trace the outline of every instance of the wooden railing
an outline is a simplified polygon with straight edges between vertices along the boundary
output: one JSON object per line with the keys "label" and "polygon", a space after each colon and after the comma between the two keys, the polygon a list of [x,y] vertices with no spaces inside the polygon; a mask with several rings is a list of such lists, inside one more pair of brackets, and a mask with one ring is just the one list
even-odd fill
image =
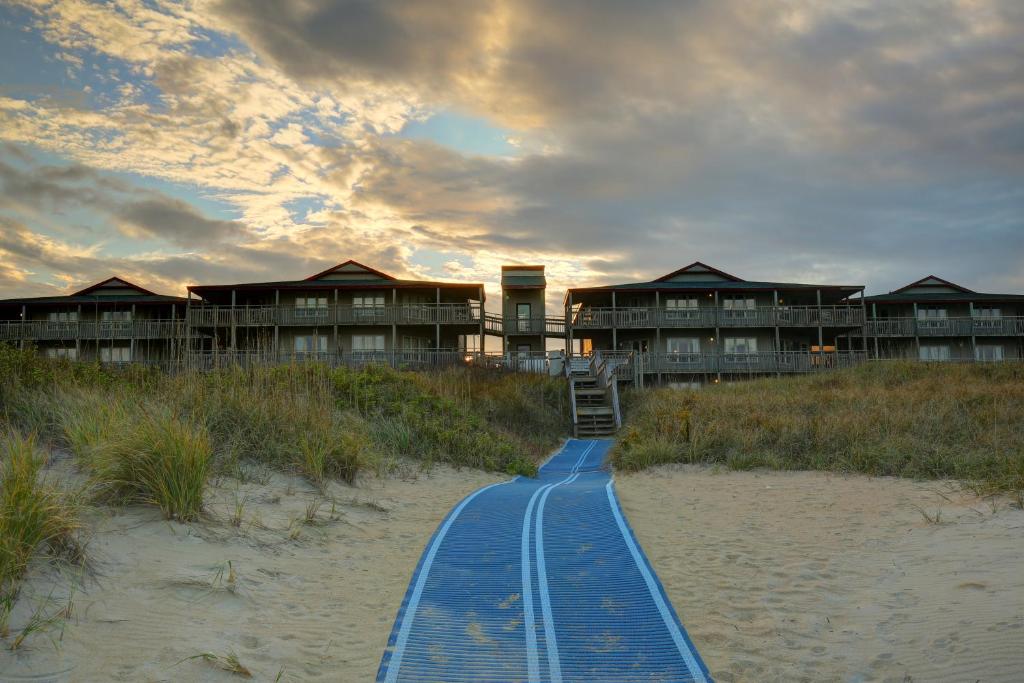
{"label": "wooden railing", "polygon": [[70,341],[77,339],[156,339],[184,338],[185,329],[183,320],[137,319],[125,321],[0,321],[0,340],[11,341],[59,340]]}
{"label": "wooden railing", "polygon": [[1024,316],[982,317],[975,317],[934,318],[922,319],[910,317],[873,319],[868,321],[866,331],[869,337],[937,336],[1024,336]]}
{"label": "wooden railing", "polygon": [[615,375],[619,380],[634,379],[635,375],[659,373],[801,373],[852,367],[867,361],[867,354],[863,351],[844,351],[827,353],[789,352],[729,353],[672,353],[632,352],[627,361],[615,368]]}
{"label": "wooden railing", "polygon": [[751,309],[728,309],[721,307],[706,306],[692,309],[678,309],[651,307],[604,308],[582,307],[574,313],[572,326],[579,329],[624,328],[700,328],[723,327],[813,327],[820,326],[853,327],[864,324],[864,313],[861,306],[764,306]]}
{"label": "wooden railing", "polygon": [[269,306],[198,306],[188,309],[187,318],[192,327],[269,326],[277,325],[288,326],[376,325],[387,324],[413,325],[418,324],[479,324],[481,320],[481,308],[479,303],[443,303],[439,304],[406,304],[375,306],[334,305],[321,307]]}
{"label": "wooden railing", "polygon": [[529,318],[505,317],[495,314],[485,314],[485,328],[487,332],[498,335],[523,335],[544,334],[545,336],[563,338],[565,337],[565,322],[563,318],[547,317],[533,317]]}

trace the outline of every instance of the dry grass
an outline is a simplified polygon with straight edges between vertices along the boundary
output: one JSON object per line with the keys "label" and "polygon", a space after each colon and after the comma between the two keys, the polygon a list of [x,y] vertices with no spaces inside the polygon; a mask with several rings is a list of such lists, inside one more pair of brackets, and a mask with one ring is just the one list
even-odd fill
{"label": "dry grass", "polygon": [[732,468],[814,469],[921,478],[953,478],[974,482],[987,491],[1019,492],[1024,489],[1024,366],[1017,364],[935,366],[915,363],[878,363],[847,371],[811,376],[750,381],[713,386],[696,391],[661,389],[631,393],[627,401],[627,427],[613,452],[613,463],[621,469],[634,470],[665,462],[723,463]]}
{"label": "dry grass", "polygon": [[77,503],[65,493],[48,484],[40,472],[44,463],[33,437],[25,437],[12,432],[0,437],[0,632],[6,632],[8,617],[19,592],[19,586],[33,556],[42,549],[54,556],[77,562],[82,559],[82,549],[78,541],[79,521]]}

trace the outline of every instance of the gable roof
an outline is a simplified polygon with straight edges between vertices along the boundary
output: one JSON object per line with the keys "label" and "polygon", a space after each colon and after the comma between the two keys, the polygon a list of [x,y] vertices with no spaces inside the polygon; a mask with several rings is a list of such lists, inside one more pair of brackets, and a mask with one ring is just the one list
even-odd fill
{"label": "gable roof", "polygon": [[698,261],[696,261],[690,264],[656,279],[652,282],[665,282],[670,281],[675,277],[682,274],[693,273],[707,273],[716,275],[730,281],[739,282],[743,281],[742,278],[729,274]]}
{"label": "gable roof", "polygon": [[974,293],[973,290],[968,289],[959,285],[933,275],[929,275],[893,291],[889,294],[897,294],[916,287],[929,286],[940,286],[952,288],[962,293]]}
{"label": "gable roof", "polygon": [[71,296],[84,296],[105,288],[120,289],[132,289],[144,295],[157,296],[154,292],[146,289],[117,276],[112,277],[72,293]]}
{"label": "gable roof", "polygon": [[326,276],[337,272],[356,273],[363,272],[387,280],[397,280],[392,276],[353,260],[349,259],[325,270],[305,278],[306,281],[318,280]]}

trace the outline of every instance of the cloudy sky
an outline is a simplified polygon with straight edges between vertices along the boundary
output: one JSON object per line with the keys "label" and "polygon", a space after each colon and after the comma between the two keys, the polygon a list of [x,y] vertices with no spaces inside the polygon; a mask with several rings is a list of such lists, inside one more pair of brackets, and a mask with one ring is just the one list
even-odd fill
{"label": "cloudy sky", "polygon": [[161,0],[0,0],[0,296],[37,295],[72,289],[116,273],[167,293],[183,292],[184,285],[299,278],[351,257],[400,276],[487,282],[493,301],[500,263],[546,263],[552,288],[649,279],[697,259],[747,278],[867,285],[870,293],[886,291],[930,273],[982,290],[1024,292],[1024,4],[1018,0],[706,0],[436,0],[187,0],[180,3]]}

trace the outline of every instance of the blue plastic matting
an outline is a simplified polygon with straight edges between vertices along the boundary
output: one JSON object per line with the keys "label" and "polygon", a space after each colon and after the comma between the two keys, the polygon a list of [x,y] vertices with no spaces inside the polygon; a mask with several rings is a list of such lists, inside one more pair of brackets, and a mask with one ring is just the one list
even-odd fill
{"label": "blue plastic matting", "polygon": [[689,639],[621,511],[610,476],[602,467],[611,441],[573,439],[543,466],[537,479],[521,477],[475,491],[452,510],[432,537],[413,575],[382,660],[377,680],[387,682],[646,682],[711,681],[710,675]]}

